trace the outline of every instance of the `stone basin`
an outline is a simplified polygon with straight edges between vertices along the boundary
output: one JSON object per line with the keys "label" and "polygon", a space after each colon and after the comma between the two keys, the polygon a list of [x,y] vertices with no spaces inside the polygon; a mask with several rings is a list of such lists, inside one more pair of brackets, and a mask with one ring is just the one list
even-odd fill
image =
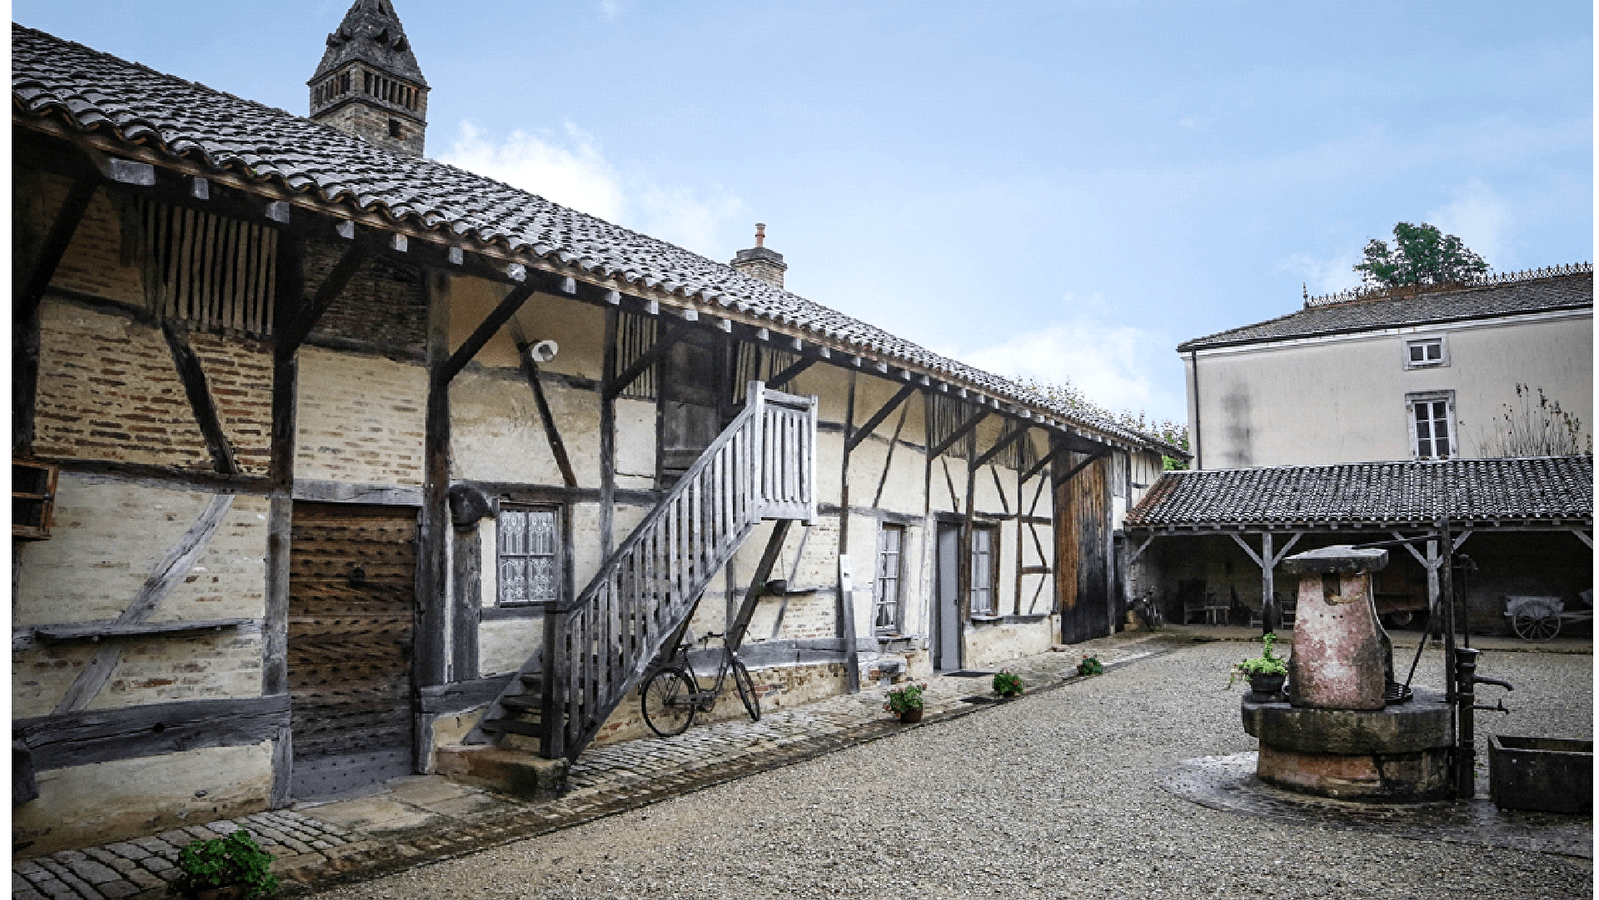
{"label": "stone basin", "polygon": [[1241,712],[1245,731],[1260,740],[1257,775],[1261,780],[1287,790],[1345,800],[1373,802],[1416,802],[1448,799],[1451,791],[1449,772],[1452,708],[1439,693],[1417,688],[1411,701],[1377,710],[1348,710],[1295,707],[1286,702],[1256,700],[1253,694],[1243,698]]}
{"label": "stone basin", "polygon": [[1496,806],[1505,809],[1592,815],[1592,789],[1593,741],[1583,740],[1492,735],[1489,742],[1490,798]]}

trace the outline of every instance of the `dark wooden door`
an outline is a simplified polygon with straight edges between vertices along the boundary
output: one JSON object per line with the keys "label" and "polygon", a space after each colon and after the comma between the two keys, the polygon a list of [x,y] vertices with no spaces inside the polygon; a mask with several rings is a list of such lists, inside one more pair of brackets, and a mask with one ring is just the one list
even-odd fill
{"label": "dark wooden door", "polygon": [[663,486],[673,483],[704,451],[721,431],[729,395],[723,346],[716,335],[688,335],[673,345],[663,360],[660,393],[660,473]]}
{"label": "dark wooden door", "polygon": [[[1059,597],[1063,643],[1071,643],[1110,634],[1111,611],[1108,574],[1110,545],[1107,515],[1106,459],[1098,459],[1076,473],[1069,481],[1055,488],[1056,543],[1056,586]],[[1081,460],[1079,456],[1069,464],[1073,467]]]}
{"label": "dark wooden door", "polygon": [[415,509],[296,503],[293,514],[291,556],[290,603],[287,646],[293,733],[292,794],[296,799],[327,795],[414,772],[414,721],[411,682],[417,524]]}

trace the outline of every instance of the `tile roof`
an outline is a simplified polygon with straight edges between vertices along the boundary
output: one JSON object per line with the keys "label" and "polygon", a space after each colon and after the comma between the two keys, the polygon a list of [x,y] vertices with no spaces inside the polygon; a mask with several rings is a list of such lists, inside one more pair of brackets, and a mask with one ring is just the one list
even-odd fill
{"label": "tile roof", "polygon": [[715,304],[763,320],[776,330],[879,359],[1045,414],[1040,424],[1083,427],[1124,442],[1177,456],[1185,452],[1157,438],[1044,397],[1007,380],[935,353],[880,329],[681,248],[576,211],[496,181],[436,161],[394,154],[328,126],[188,81],[13,23],[12,55],[14,119],[53,118],[73,127],[254,179],[438,233],[455,244],[474,239],[580,272],[671,296],[683,304]]}
{"label": "tile roof", "polygon": [[1593,468],[1592,456],[1387,462],[1166,473],[1123,520],[1129,529],[1182,530],[1206,528],[1397,526],[1431,523],[1446,513],[1455,523],[1551,523],[1555,521],[1591,520],[1593,513]]}
{"label": "tile roof", "polygon": [[1290,315],[1186,341],[1177,347],[1178,352],[1307,337],[1569,309],[1593,308],[1592,265],[1581,264],[1553,270],[1538,270],[1525,276],[1492,277],[1480,283],[1434,290],[1374,293],[1358,292],[1349,300],[1311,305]]}

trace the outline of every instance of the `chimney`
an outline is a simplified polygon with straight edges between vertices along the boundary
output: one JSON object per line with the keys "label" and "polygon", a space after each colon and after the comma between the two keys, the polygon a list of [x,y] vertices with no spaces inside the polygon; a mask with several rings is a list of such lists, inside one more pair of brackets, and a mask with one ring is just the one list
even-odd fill
{"label": "chimney", "polygon": [[423,156],[428,88],[400,22],[389,0],[355,0],[336,31],[328,35],[324,57],[310,81],[310,119],[339,128],[389,150],[415,156]]}
{"label": "chimney", "polygon": [[759,222],[756,226],[755,247],[738,251],[730,265],[737,271],[772,284],[779,288],[784,287],[784,273],[787,267],[783,260],[783,255],[764,247],[765,225]]}

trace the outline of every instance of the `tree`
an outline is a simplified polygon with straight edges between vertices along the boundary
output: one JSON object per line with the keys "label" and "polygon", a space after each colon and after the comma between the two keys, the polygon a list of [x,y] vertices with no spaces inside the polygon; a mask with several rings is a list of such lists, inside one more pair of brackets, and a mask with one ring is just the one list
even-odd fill
{"label": "tree", "polygon": [[1390,248],[1385,241],[1373,239],[1364,248],[1364,262],[1353,266],[1368,286],[1400,287],[1410,285],[1443,284],[1467,281],[1488,271],[1490,267],[1480,256],[1466,248],[1457,236],[1443,234],[1435,227],[1425,223],[1418,225],[1401,222],[1394,227],[1394,247]]}
{"label": "tree", "polygon": [[[1150,421],[1144,413],[1127,411],[1113,413],[1089,400],[1069,379],[1055,384],[1028,379],[1021,382],[1024,387],[1073,409],[1111,421],[1122,426],[1157,438],[1186,452],[1190,449],[1187,424],[1164,420]],[[1163,467],[1166,471],[1187,469],[1188,462],[1181,457],[1163,456]]]}

